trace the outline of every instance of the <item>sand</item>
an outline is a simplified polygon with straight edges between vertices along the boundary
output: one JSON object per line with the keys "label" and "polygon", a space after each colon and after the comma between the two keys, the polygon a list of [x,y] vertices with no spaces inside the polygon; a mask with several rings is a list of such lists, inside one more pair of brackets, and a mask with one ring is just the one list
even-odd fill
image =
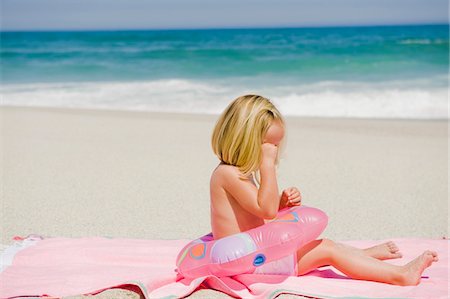
{"label": "sand", "polygon": [[[84,236],[102,236],[155,239],[195,238],[210,231],[209,206],[209,176],[218,163],[210,148],[210,136],[218,115],[208,115],[75,109],[8,107],[0,107],[1,126],[2,184],[0,224],[1,243],[10,245],[12,236],[26,236],[33,233],[49,236],[79,237]],[[295,186],[301,190],[304,204],[320,208],[329,215],[329,224],[322,237],[338,240],[414,237],[437,238],[448,237],[448,121],[344,119],[287,117],[287,146],[278,171],[280,188]],[[218,298],[228,298],[217,293]]]}

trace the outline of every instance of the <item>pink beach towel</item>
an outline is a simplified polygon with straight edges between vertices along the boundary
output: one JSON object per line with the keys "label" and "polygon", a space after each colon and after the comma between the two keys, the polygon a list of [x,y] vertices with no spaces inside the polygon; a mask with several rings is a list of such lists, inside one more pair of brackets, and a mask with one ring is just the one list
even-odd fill
{"label": "pink beach towel", "polygon": [[[404,258],[387,261],[393,264],[403,264],[427,249],[432,249],[438,252],[440,260],[424,271],[421,283],[417,286],[402,287],[379,283],[349,279],[330,266],[320,268],[302,277],[291,277],[278,275],[245,274],[222,278],[207,276],[192,280],[178,279],[175,270],[175,260],[179,251],[189,240],[146,240],[111,238],[43,238],[35,236],[30,236],[9,247],[2,255],[0,274],[0,298],[7,298],[26,296],[39,296],[58,297],[81,294],[94,294],[110,288],[128,285],[133,285],[139,287],[146,298],[179,298],[190,294],[199,288],[210,288],[218,290],[235,297],[246,298],[273,298],[282,293],[286,293],[321,298],[448,298],[449,293],[448,286],[449,271],[448,261],[449,241],[428,239],[393,239],[401,249]],[[364,241],[349,241],[341,242],[360,248],[371,246],[388,240],[368,240]]]}

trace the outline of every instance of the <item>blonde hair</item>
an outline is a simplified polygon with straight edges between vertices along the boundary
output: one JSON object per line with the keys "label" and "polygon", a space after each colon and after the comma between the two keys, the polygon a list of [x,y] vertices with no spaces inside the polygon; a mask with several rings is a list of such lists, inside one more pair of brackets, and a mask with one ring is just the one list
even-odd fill
{"label": "blonde hair", "polygon": [[[270,100],[258,95],[245,95],[237,98],[232,102],[228,106],[220,116],[213,131],[212,138],[212,148],[214,153],[223,163],[236,166],[241,172],[244,177],[257,171],[261,162],[261,146],[265,135],[268,129],[274,120],[279,120],[284,127],[285,122],[281,114],[276,107],[272,104]],[[279,161],[280,146],[277,154],[276,165]]]}

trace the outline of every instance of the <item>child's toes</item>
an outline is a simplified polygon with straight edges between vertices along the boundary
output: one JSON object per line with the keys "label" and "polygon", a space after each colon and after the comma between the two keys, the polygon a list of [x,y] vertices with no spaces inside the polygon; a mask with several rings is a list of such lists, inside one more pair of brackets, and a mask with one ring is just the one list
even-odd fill
{"label": "child's toes", "polygon": [[438,255],[436,251],[431,251],[431,253],[433,257],[433,261],[438,261]]}
{"label": "child's toes", "polygon": [[387,244],[391,253],[395,253],[395,252],[399,251],[399,249],[395,243],[391,241],[389,241],[388,244]]}

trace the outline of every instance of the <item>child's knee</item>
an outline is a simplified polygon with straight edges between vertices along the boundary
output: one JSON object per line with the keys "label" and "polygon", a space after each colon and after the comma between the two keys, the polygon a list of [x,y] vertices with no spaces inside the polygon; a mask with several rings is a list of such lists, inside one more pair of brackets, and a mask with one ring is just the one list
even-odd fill
{"label": "child's knee", "polygon": [[331,259],[333,255],[337,246],[336,242],[335,242],[332,240],[325,238],[320,240],[321,242],[320,247],[321,245],[322,250],[324,250]]}
{"label": "child's knee", "polygon": [[321,241],[321,246],[325,247],[326,248],[333,248],[337,245],[336,244],[333,240],[325,238],[324,239],[320,239]]}
{"label": "child's knee", "polygon": [[304,247],[303,250],[308,250],[314,249],[314,251],[320,252],[321,256],[331,257],[337,246],[337,244],[333,241],[329,239],[325,238],[323,239],[318,239],[311,242]]}

